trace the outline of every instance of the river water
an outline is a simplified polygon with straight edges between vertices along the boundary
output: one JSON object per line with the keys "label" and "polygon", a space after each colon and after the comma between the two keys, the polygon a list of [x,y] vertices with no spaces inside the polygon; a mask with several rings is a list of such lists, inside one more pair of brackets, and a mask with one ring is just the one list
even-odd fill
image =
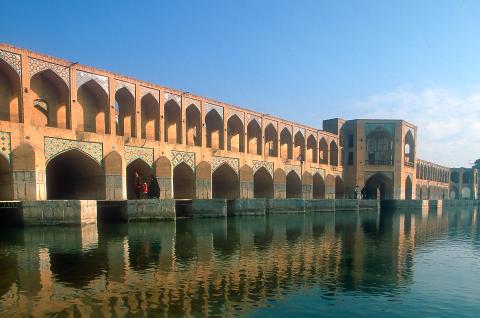
{"label": "river water", "polygon": [[176,222],[117,224],[80,227],[39,227],[20,229],[0,229],[0,316],[6,316],[174,316],[237,316],[270,317],[331,316],[348,317],[358,316],[381,317],[477,317],[480,313],[480,239],[477,209],[412,212],[346,212],[219,219],[181,220]]}

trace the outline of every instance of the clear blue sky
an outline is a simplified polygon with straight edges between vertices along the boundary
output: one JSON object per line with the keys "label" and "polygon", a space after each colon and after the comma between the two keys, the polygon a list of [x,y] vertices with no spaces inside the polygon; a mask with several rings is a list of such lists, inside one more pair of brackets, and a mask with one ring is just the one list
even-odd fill
{"label": "clear blue sky", "polygon": [[[137,1],[3,1],[0,10],[0,41],[142,79],[319,127],[323,119],[334,117],[352,118],[362,115],[355,104],[369,100],[372,95],[385,94],[405,89],[420,93],[427,88],[439,86],[462,96],[480,84],[480,1],[261,1],[154,1],[141,3]],[[414,116],[406,119],[416,120]]]}

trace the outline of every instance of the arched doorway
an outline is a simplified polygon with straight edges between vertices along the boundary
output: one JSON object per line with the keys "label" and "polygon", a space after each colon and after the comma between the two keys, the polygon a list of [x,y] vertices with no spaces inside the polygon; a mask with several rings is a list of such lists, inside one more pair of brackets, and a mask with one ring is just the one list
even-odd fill
{"label": "arched doorway", "polygon": [[227,124],[227,150],[234,152],[244,152],[244,131],[243,124],[239,117],[235,114],[228,119]]}
{"label": "arched doorway", "polygon": [[313,177],[313,198],[316,199],[324,199],[325,197],[325,182],[323,178],[319,173],[315,173]]}
{"label": "arched doorway", "polygon": [[254,177],[254,198],[274,198],[274,192],[273,179],[270,173],[263,167],[261,167],[255,172]]}
{"label": "arched doorway", "polygon": [[206,139],[207,137],[206,143],[208,148],[217,149],[224,149],[224,139],[223,126],[224,126],[222,117],[219,114],[214,108],[207,114],[205,118],[206,132]]}
{"label": "arched doorway", "polygon": [[376,173],[367,179],[365,184],[366,190],[366,195],[367,199],[379,199],[384,200],[389,199],[393,199],[393,181],[389,177],[382,173]]}
{"label": "arched doorway", "polygon": [[341,199],[345,198],[345,188],[344,183],[341,177],[337,176],[335,179],[335,199]]}
{"label": "arched doorway", "polygon": [[21,87],[19,74],[13,69],[10,65],[0,58],[0,120],[9,121],[19,122],[21,114]]}
{"label": "arched doorway", "polygon": [[77,131],[93,132],[98,133],[109,133],[108,109],[109,111],[108,102],[108,95],[100,85],[95,80],[90,80],[79,87],[77,93],[77,103],[73,104],[74,113],[73,115],[78,121]]}
{"label": "arched doorway", "polygon": [[268,156],[275,157],[278,155],[278,142],[277,131],[274,126],[270,122],[265,129],[265,134],[264,138],[265,140],[264,155]]}
{"label": "arched doorway", "polygon": [[10,165],[8,161],[4,156],[0,155],[0,201],[5,200],[12,200],[14,199],[13,194],[13,180],[12,171]]}
{"label": "arched doorway", "polygon": [[211,179],[212,175],[211,170],[211,166],[208,162],[202,161],[196,167],[196,198],[201,199],[206,199],[211,198]]}
{"label": "arched doorway", "polygon": [[315,137],[312,135],[310,135],[307,139],[307,154],[306,161],[309,162],[316,163],[318,162],[318,158],[317,143]]}
{"label": "arched doorway", "polygon": [[181,113],[181,107],[173,99],[166,102],[164,108],[164,125],[165,123],[164,132],[164,141],[173,144],[177,143],[178,144],[182,144],[181,127],[181,120],[182,122]]}
{"label": "arched doorway", "polygon": [[115,98],[116,122],[117,128],[116,126],[117,135],[129,137],[136,137],[135,130],[135,99],[131,92],[126,88],[124,87],[116,91]]}
{"label": "arched doorway", "polygon": [[410,130],[406,133],[404,143],[405,141],[404,154],[404,159],[405,163],[412,165],[414,164],[415,160],[414,153],[415,155],[415,142],[411,131]]}
{"label": "arched doorway", "polygon": [[159,106],[158,102],[152,94],[149,93],[142,97],[141,102],[141,136],[143,139],[156,140],[160,140],[159,115]]}
{"label": "arched doorway", "polygon": [[141,180],[141,182],[149,184],[152,175],[154,175],[153,170],[146,162],[138,158],[127,165],[126,171],[127,187],[127,199],[137,199],[135,191],[135,175],[137,172]]}
{"label": "arched doorway", "polygon": [[191,167],[186,164],[187,163],[182,162],[176,166],[173,170],[173,183],[174,199],[194,199],[196,196],[196,189],[195,174]]}
{"label": "arched doorway", "polygon": [[33,75],[30,81],[31,95],[31,99],[33,103],[32,125],[41,126],[41,127],[45,126],[63,128],[67,128],[67,108],[69,97],[69,89],[65,82],[55,73],[51,70],[48,69]]}
{"label": "arched doorway", "polygon": [[78,200],[82,199],[99,200],[105,199],[105,180],[104,171],[97,161],[79,150],[70,150],[56,156],[47,163],[46,171],[47,199],[54,200],[58,200],[73,199]]}
{"label": "arched doorway", "polygon": [[292,142],[292,136],[290,132],[287,128],[284,128],[281,133],[280,136],[280,152],[281,158],[288,159],[292,159],[293,155]]}
{"label": "arched doorway", "polygon": [[302,189],[301,180],[295,171],[291,171],[287,174],[286,179],[286,198],[301,198],[302,196]]}
{"label": "arched doorway", "polygon": [[212,175],[212,197],[214,198],[235,199],[239,198],[240,190],[239,177],[235,171],[227,164],[223,164],[215,170]]}
{"label": "arched doorway", "polygon": [[248,153],[256,155],[261,155],[262,140],[261,129],[261,128],[258,122],[254,119],[252,119],[248,125],[247,127],[247,131]]}
{"label": "arched doorway", "polygon": [[202,144],[201,115],[199,109],[193,103],[187,107],[186,112],[186,141],[187,145],[194,146],[201,146]]}
{"label": "arched doorway", "polygon": [[407,200],[411,200],[412,198],[412,182],[410,176],[407,176],[406,180],[405,181],[405,199]]}

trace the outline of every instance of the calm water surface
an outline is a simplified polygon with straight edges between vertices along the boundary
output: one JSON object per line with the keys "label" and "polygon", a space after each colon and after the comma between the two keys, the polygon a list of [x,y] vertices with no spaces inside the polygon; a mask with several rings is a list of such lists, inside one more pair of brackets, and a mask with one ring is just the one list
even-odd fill
{"label": "calm water surface", "polygon": [[76,227],[55,227],[0,230],[0,316],[212,316],[295,317],[301,316],[452,317],[477,317],[480,313],[480,237],[477,210],[446,210],[442,212],[392,213],[348,212],[260,217],[201,220],[184,220],[161,223]]}

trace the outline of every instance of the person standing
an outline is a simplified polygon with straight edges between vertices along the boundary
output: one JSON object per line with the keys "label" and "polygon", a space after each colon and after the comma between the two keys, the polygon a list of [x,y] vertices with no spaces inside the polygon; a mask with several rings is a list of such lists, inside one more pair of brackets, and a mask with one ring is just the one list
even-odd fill
{"label": "person standing", "polygon": [[157,180],[155,176],[151,175],[150,178],[150,182],[148,190],[148,198],[159,198],[160,194],[160,188]]}
{"label": "person standing", "polygon": [[143,184],[140,177],[138,173],[136,171],[134,179],[134,186],[135,194],[137,199],[140,199],[143,191]]}

